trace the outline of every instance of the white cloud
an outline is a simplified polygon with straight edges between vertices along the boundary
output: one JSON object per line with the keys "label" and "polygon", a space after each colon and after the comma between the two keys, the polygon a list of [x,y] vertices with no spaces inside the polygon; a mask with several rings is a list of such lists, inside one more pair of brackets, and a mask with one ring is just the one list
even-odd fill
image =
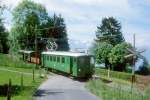
{"label": "white cloud", "polygon": [[13,8],[16,6],[17,6],[18,3],[22,1],[20,0],[0,0],[1,3],[7,6],[7,7],[12,9]]}
{"label": "white cloud", "polygon": [[114,0],[116,1],[112,0],[64,0],[65,2],[74,3],[82,5],[86,5],[90,6],[94,5],[95,6],[100,6],[109,5],[110,7],[114,6],[113,7],[117,6],[118,8],[118,6],[122,8],[123,7],[127,6],[128,4],[128,0]]}

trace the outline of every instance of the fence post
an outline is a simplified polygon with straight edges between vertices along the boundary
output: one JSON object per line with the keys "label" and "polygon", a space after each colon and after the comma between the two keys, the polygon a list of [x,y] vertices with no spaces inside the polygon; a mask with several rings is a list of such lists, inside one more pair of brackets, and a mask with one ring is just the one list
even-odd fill
{"label": "fence post", "polygon": [[23,89],[23,80],[24,82],[23,77],[23,72],[21,75],[21,89]]}
{"label": "fence post", "polygon": [[46,69],[46,73],[45,77],[48,77],[48,66]]}
{"label": "fence post", "polygon": [[7,100],[11,100],[11,79],[9,79],[9,81],[7,93]]}
{"label": "fence post", "polygon": [[35,72],[35,68],[33,68],[33,83],[35,80],[35,74],[34,76]]}

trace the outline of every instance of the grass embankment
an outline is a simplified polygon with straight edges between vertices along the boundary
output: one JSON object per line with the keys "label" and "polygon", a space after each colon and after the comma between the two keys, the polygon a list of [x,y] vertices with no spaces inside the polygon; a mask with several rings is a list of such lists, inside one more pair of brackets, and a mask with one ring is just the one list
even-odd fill
{"label": "grass embankment", "polygon": [[[132,90],[131,88],[131,84],[130,80],[131,78],[131,74],[122,72],[118,72],[112,71],[110,73],[110,78],[107,78],[107,70],[103,69],[101,69],[97,68],[95,74],[96,72],[96,75],[100,76],[101,79],[91,80],[87,83],[86,87],[94,94],[98,96],[103,100],[150,100],[150,88],[148,88],[144,90],[140,90],[137,86],[138,85],[134,84]],[[139,77],[138,75],[137,77]]]}
{"label": "grass embankment", "polygon": [[20,61],[20,56],[18,55],[14,55],[4,54],[0,54],[0,66],[3,67],[10,67],[21,68],[25,68],[29,69],[30,67],[30,69],[34,67],[36,67],[32,64],[28,63],[21,60]]}
{"label": "grass embankment", "polygon": [[[13,56],[0,54],[0,86],[5,86],[3,85],[8,84],[9,80],[10,79],[11,79],[13,91],[14,91],[12,95],[12,100],[30,100],[34,99],[32,97],[35,91],[41,83],[42,82],[46,79],[43,78],[43,79],[39,77],[39,70],[37,69],[35,69],[35,81],[33,81],[32,72],[32,68],[36,66],[35,65],[26,63],[22,61],[19,60],[17,56],[15,57]],[[0,95],[0,100],[6,100],[6,96],[4,95]],[[21,78],[23,74],[23,87],[21,90]]]}

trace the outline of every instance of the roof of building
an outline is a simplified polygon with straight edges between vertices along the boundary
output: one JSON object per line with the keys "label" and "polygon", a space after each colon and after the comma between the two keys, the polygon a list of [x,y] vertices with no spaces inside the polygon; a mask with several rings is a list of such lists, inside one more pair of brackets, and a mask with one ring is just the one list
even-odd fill
{"label": "roof of building", "polygon": [[74,57],[83,56],[92,56],[90,54],[86,53],[73,52],[69,52],[59,51],[46,51],[41,53],[43,54],[56,55],[70,56],[76,56]]}

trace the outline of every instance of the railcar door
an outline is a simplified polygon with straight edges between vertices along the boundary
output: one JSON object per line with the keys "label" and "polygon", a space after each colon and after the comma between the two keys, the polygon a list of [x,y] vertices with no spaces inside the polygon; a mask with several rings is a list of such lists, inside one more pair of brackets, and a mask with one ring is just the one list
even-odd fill
{"label": "railcar door", "polygon": [[73,65],[73,57],[70,57],[70,74],[72,74],[73,70],[72,71]]}
{"label": "railcar door", "polygon": [[70,66],[72,67],[70,67],[72,75],[76,77],[78,76],[77,69],[78,71],[77,64],[77,58],[75,57],[71,57],[71,58],[70,62],[71,60]]}

